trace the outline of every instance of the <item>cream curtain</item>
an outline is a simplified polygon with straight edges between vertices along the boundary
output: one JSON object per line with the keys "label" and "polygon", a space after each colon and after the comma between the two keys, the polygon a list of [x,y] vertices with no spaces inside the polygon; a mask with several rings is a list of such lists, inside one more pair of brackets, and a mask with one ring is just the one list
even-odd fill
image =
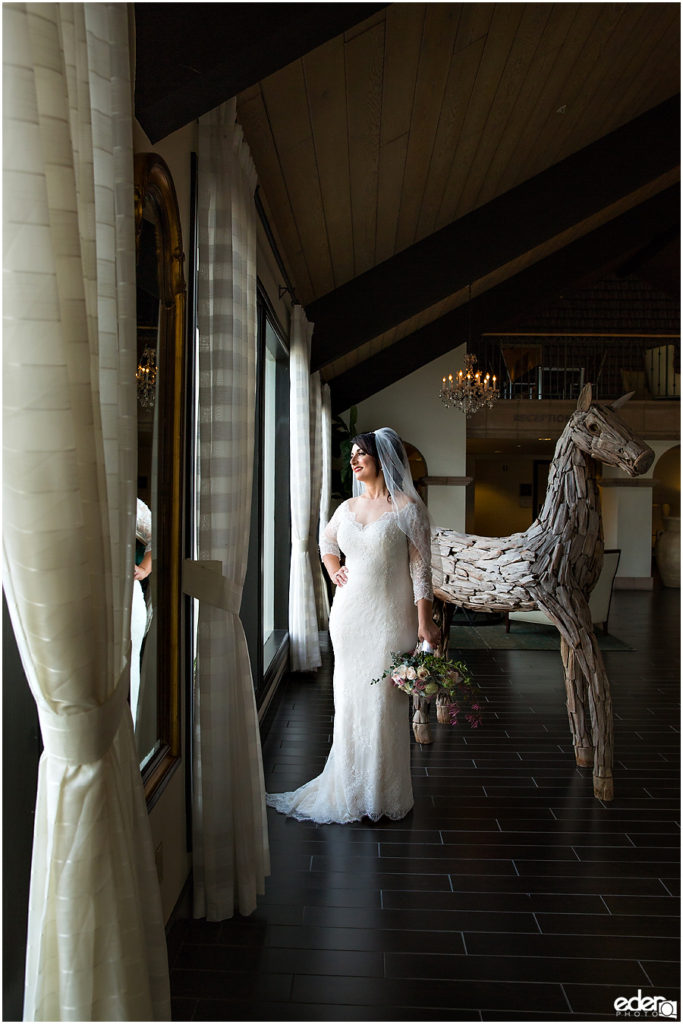
{"label": "cream curtain", "polygon": [[197,679],[194,692],[193,825],[194,915],[214,921],[252,912],[270,869],[260,737],[247,644],[239,613],[247,560],[252,492],[256,379],[256,217],[253,197],[257,179],[250,153],[235,119],[236,104],[234,99],[200,118],[198,167],[199,201],[199,276],[198,295],[199,351],[200,489],[199,574],[208,578],[194,590],[200,600]]}
{"label": "cream curtain", "polygon": [[322,399],[320,374],[317,372],[310,377],[310,443],[311,465],[311,491],[309,533],[309,554],[313,580],[318,629],[326,629],[328,624],[329,610],[329,600],[323,572],[323,566],[320,558],[318,540],[318,528],[320,513],[323,466],[322,429]]}
{"label": "cream curtain", "polygon": [[310,410],[311,406],[310,349],[313,325],[309,323],[301,306],[295,305],[292,311],[290,345],[290,460],[291,534],[292,544],[289,593],[290,664],[293,671],[312,671],[321,665],[313,576],[309,548],[309,537],[311,513],[311,469]]}
{"label": "cream curtain", "polygon": [[8,4],[3,6],[4,50],[4,585],[23,665],[38,708],[44,744],[39,773],[31,880],[24,1015],[27,1020],[167,1020],[170,1013],[165,936],[149,826],[127,702],[136,497],[135,292],[132,137],[127,4]]}

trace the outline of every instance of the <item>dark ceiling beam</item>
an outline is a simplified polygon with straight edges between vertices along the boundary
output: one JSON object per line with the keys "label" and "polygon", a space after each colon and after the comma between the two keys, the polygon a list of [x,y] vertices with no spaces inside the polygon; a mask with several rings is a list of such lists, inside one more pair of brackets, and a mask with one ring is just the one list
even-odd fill
{"label": "dark ceiling beam", "polygon": [[404,338],[330,381],[333,412],[340,412],[367,398],[449,351],[471,332],[473,338],[485,332],[504,331],[535,309],[541,308],[560,295],[611,272],[640,249],[674,224],[680,224],[680,188],[676,186],[668,189],[536,264]]}
{"label": "dark ceiling beam", "polygon": [[667,252],[667,262],[671,264],[673,273],[677,269],[676,280],[680,278],[680,230],[678,225],[672,225],[659,236],[653,239],[630,259],[620,269],[620,276],[628,276],[641,271],[643,267],[659,258],[663,252]]}
{"label": "dark ceiling beam", "polygon": [[538,245],[680,165],[679,125],[680,97],[676,96],[524,183],[406,249],[305,307],[308,317],[315,325],[312,343],[312,371],[321,368]]}
{"label": "dark ceiling beam", "polygon": [[136,78],[135,105],[136,117],[153,143],[334,37],[366,19],[387,4],[362,3],[158,3],[135,3],[136,47]]}

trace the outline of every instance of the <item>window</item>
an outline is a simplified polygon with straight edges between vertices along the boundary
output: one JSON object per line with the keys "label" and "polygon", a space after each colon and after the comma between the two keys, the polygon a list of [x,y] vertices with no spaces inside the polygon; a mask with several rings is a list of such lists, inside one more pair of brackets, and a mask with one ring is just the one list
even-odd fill
{"label": "window", "polygon": [[264,292],[259,288],[258,305],[258,347],[253,496],[249,555],[241,613],[250,653],[257,703],[261,702],[268,691],[276,668],[286,651],[290,552],[289,455],[289,355],[276,317]]}
{"label": "window", "polygon": [[267,341],[275,334],[266,320],[265,370],[264,377],[263,456],[263,608],[262,637],[265,645],[275,629],[275,573],[276,447],[277,414],[276,409],[277,385],[277,370],[276,351]]}

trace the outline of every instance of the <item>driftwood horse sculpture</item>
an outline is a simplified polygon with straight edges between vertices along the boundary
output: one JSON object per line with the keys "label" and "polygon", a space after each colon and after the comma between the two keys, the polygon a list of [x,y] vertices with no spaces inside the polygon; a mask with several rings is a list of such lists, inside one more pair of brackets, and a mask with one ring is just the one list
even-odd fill
{"label": "driftwood horse sculpture", "polygon": [[537,520],[524,532],[501,538],[480,537],[437,528],[433,536],[434,577],[436,618],[442,617],[445,647],[452,606],[488,612],[542,609],[559,629],[567,695],[567,704],[577,765],[593,766],[594,794],[605,801],[613,799],[612,759],[613,755],[612,709],[609,682],[593,628],[588,599],[601,570],[604,547],[595,461],[620,468],[635,477],[649,470],[655,456],[650,448],[634,436],[616,411],[631,395],[626,395],[609,405],[593,403],[590,383],[583,388],[576,408],[558,441],[550,471],[545,501]]}

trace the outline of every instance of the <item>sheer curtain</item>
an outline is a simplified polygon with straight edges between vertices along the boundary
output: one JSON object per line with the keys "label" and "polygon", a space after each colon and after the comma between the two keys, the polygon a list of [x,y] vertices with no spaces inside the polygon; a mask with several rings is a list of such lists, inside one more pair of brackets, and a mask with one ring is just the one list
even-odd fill
{"label": "sheer curtain", "polygon": [[27,1020],[123,1020],[168,1019],[170,1012],[164,927],[148,819],[127,702],[136,497],[135,292],[132,137],[127,4],[15,4],[4,6],[4,536],[4,585],[23,664],[38,709],[44,746],[39,770],[31,880],[24,1015]]}
{"label": "sheer curtain", "polygon": [[313,579],[318,629],[326,629],[328,624],[329,610],[329,600],[323,572],[323,568],[319,553],[318,536],[318,529],[320,514],[323,465],[322,408],[321,379],[318,371],[310,377],[310,443],[311,465],[311,492],[309,530],[309,555]]}
{"label": "sheer curtain", "polygon": [[332,484],[332,423],[330,386],[324,383],[321,388],[321,432],[320,436],[321,454],[321,483],[319,517],[319,530],[323,530],[329,521]]}
{"label": "sheer curtain", "polygon": [[240,127],[235,124],[235,99],[200,117],[198,170],[199,196],[199,398],[200,490],[199,565],[193,566],[194,592],[200,600],[197,679],[194,692],[193,815],[194,915],[215,921],[252,912],[270,869],[260,737],[247,643],[239,614],[247,561],[252,493],[256,375],[256,217],[253,197],[256,184],[255,169]]}
{"label": "sheer curtain", "polygon": [[290,473],[292,546],[290,574],[289,603],[290,664],[293,671],[312,671],[321,665],[313,576],[309,551],[309,537],[311,513],[311,413],[310,349],[313,325],[309,323],[301,306],[295,305],[292,311],[290,345]]}

